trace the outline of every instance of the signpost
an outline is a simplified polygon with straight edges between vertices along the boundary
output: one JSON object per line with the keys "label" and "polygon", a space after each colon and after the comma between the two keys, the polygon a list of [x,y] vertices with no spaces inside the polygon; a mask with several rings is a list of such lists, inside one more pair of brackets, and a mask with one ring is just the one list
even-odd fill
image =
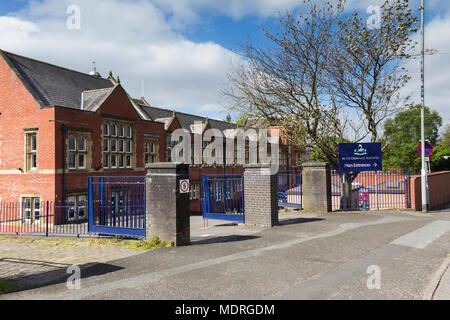
{"label": "signpost", "polygon": [[[430,157],[432,154],[434,150],[432,145],[426,142],[425,145],[425,157]],[[422,156],[422,144],[421,144],[417,147],[417,151],[420,156]]]}
{"label": "signpost", "polygon": [[382,160],[381,143],[344,143],[339,145],[339,169],[340,173],[348,173],[352,172],[354,173],[364,171],[377,171],[382,170]]}

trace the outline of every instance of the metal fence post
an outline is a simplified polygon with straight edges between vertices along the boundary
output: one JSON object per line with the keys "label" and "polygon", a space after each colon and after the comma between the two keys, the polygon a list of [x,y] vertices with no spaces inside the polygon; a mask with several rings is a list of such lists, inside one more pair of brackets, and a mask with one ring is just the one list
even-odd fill
{"label": "metal fence post", "polygon": [[46,204],[46,237],[48,237],[49,233],[48,229],[49,227],[49,201],[47,201]]}
{"label": "metal fence post", "polygon": [[376,197],[376,202],[377,210],[379,210],[379,201],[378,184],[378,171],[375,171],[375,181]]}

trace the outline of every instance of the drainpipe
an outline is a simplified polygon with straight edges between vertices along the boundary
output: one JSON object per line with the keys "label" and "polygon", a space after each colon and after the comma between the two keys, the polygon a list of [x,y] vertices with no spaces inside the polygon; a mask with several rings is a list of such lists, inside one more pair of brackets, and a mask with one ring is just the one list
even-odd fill
{"label": "drainpipe", "polygon": [[66,163],[65,165],[66,159],[66,144],[65,139],[66,133],[68,129],[63,123],[61,127],[62,137],[62,194],[63,200],[62,198],[63,203],[63,207],[64,206],[66,199],[66,192],[65,175]]}

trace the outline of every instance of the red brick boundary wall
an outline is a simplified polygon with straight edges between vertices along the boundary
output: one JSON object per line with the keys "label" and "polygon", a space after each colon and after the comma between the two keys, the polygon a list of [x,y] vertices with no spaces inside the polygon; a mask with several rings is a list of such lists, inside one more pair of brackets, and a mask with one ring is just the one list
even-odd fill
{"label": "red brick boundary wall", "polygon": [[[436,208],[449,202],[450,202],[450,171],[440,172],[432,173],[428,175],[429,193],[429,208],[431,209]],[[421,194],[421,176],[415,176],[411,178],[411,196],[412,200],[411,207],[417,211],[422,211]]]}

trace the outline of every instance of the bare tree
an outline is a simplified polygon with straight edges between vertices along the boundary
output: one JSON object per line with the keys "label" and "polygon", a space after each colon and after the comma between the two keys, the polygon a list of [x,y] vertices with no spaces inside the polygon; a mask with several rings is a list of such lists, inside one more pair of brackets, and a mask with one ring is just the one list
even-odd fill
{"label": "bare tree", "polygon": [[399,91],[409,80],[408,71],[401,68],[401,60],[408,57],[414,46],[409,36],[415,31],[416,18],[412,17],[407,0],[386,0],[382,8],[381,28],[372,30],[356,12],[349,16],[345,12],[346,0],[325,1],[315,0],[305,0],[298,16],[288,13],[281,18],[278,33],[270,29],[264,31],[266,37],[272,40],[273,46],[261,49],[249,42],[241,46],[241,54],[245,62],[241,65],[233,67],[229,75],[232,86],[223,92],[235,103],[229,108],[252,116],[265,118],[270,123],[285,126],[285,137],[295,145],[304,147],[335,168],[338,168],[337,145],[342,142],[361,141],[370,136],[371,141],[377,141],[379,128],[383,120],[399,111],[402,107]]}

